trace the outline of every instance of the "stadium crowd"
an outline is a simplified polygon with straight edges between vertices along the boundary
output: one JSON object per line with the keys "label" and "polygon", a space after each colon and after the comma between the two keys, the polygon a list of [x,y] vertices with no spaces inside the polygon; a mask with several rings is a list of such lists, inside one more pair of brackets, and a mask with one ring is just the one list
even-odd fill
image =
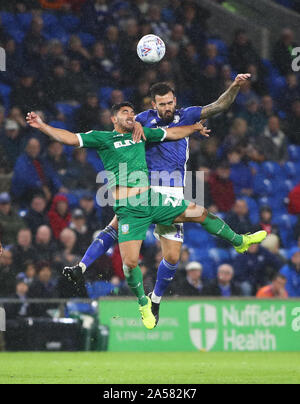
{"label": "stadium crowd", "polygon": [[[262,60],[243,29],[238,30],[229,45],[211,35],[206,25],[210,14],[191,0],[179,1],[175,0],[157,3],[144,0],[126,1],[82,0],[60,2],[59,10],[41,10],[42,1],[11,1],[7,11],[0,11],[0,43],[7,53],[7,70],[0,73],[0,238],[4,249],[0,261],[0,297],[41,298],[87,296],[94,298],[110,295],[126,295],[130,293],[125,283],[118,245],[95,263],[86,273],[87,284],[76,289],[62,277],[62,267],[77,264],[97,232],[108,224],[113,215],[112,208],[99,208],[95,196],[100,185],[96,183],[96,174],[104,168],[94,151],[73,150],[56,142],[51,142],[26,125],[25,114],[32,110],[38,111],[53,126],[81,132],[93,129],[108,130],[112,128],[109,109],[114,104],[128,99],[134,103],[138,112],[150,108],[149,88],[154,82],[167,81],[175,87],[179,106],[206,105],[216,100],[228,87],[237,73],[251,72],[252,78],[241,90],[232,108],[208,121],[214,135],[208,140],[191,139],[189,169],[205,173],[205,206],[222,216],[238,234],[264,228],[270,236],[259,246],[253,245],[247,254],[237,256],[228,245],[217,241],[195,224],[185,225],[185,242],[177,276],[168,294],[199,296],[300,296],[300,75],[292,70],[291,47],[296,46],[291,29],[284,29],[272,53],[272,60]],[[147,66],[137,59],[136,50],[137,41],[149,32],[158,35],[167,42],[167,55],[158,66]],[[162,258],[161,251],[150,230],[143,247],[141,260],[146,292],[153,290],[157,266]],[[42,315],[40,307],[34,307],[33,315]],[[29,308],[22,303],[23,316]]]}

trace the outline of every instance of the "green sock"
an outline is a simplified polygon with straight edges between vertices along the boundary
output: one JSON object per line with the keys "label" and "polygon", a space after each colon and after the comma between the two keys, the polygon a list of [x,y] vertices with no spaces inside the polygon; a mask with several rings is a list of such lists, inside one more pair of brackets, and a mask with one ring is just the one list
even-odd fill
{"label": "green sock", "polygon": [[148,301],[147,297],[146,297],[143,285],[143,276],[141,270],[139,266],[131,270],[123,264],[123,271],[128,284],[131,290],[135,295],[138,299],[139,304],[142,306],[147,305]]}
{"label": "green sock", "polygon": [[238,247],[242,245],[243,241],[243,236],[236,233],[221,219],[214,215],[210,213],[202,224],[202,225],[206,231],[207,231],[211,234],[219,237],[230,242],[233,246]]}

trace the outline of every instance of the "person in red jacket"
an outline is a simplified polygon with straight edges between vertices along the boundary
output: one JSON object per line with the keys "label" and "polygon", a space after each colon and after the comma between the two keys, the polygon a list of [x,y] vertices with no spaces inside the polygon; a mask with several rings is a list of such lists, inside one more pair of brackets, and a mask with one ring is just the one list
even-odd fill
{"label": "person in red jacket", "polygon": [[71,214],[69,210],[69,206],[67,197],[61,194],[59,194],[54,197],[51,208],[48,214],[50,225],[52,229],[55,240],[59,238],[60,234],[69,224],[71,220]]}
{"label": "person in red jacket", "polygon": [[298,184],[290,193],[288,198],[289,198],[288,212],[291,214],[300,214],[300,184]]}
{"label": "person in red jacket", "polygon": [[233,183],[230,179],[230,165],[226,161],[219,164],[214,174],[212,174],[209,180],[210,192],[214,203],[217,207],[219,211],[223,212],[227,212],[231,210],[235,202],[235,196]]}

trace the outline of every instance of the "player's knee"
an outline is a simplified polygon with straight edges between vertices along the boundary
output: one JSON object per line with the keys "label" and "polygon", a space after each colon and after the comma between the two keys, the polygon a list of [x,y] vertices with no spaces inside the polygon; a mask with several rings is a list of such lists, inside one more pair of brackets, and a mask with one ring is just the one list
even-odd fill
{"label": "player's knee", "polygon": [[172,265],[176,265],[180,259],[180,252],[175,251],[171,251],[164,254],[164,258],[168,263]]}
{"label": "player's knee", "polygon": [[138,265],[138,259],[135,259],[131,257],[125,257],[123,261],[123,268],[126,267],[129,271],[137,267]]}

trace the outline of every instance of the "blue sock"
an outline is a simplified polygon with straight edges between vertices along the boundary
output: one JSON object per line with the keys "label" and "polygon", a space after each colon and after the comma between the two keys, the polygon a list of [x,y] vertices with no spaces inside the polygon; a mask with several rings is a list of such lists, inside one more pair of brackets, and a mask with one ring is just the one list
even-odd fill
{"label": "blue sock", "polygon": [[118,238],[118,234],[116,230],[111,226],[107,226],[97,237],[90,246],[86,252],[82,260],[81,261],[87,268],[100,257],[108,251],[108,249],[112,247],[115,242]]}
{"label": "blue sock", "polygon": [[178,263],[174,265],[170,264],[164,259],[160,263],[157,274],[157,278],[153,294],[152,295],[152,301],[156,303],[160,303],[161,298],[164,294],[167,288],[173,279],[175,275],[178,265]]}

